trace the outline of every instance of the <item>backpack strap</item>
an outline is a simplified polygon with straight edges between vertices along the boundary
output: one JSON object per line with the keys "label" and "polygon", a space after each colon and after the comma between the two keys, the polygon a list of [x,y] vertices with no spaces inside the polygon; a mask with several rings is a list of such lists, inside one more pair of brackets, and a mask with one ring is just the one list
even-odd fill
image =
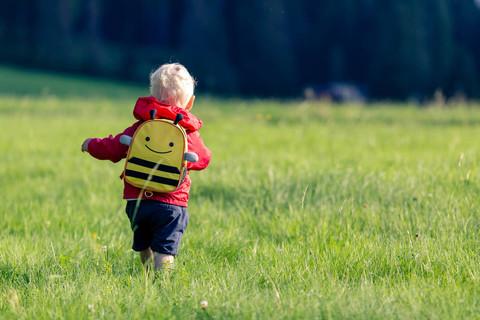
{"label": "backpack strap", "polygon": [[156,116],[157,111],[155,110],[157,109],[153,109],[151,110],[150,111],[150,116],[151,120],[154,120]]}
{"label": "backpack strap", "polygon": [[182,114],[178,113],[175,118],[174,123],[176,125],[184,118]]}

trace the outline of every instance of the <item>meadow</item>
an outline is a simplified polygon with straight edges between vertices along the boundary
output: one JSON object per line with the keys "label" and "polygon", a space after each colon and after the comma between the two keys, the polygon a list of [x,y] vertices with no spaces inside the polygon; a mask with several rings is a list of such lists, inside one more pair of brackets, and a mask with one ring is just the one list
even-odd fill
{"label": "meadow", "polygon": [[[214,156],[207,171],[191,173],[193,184],[189,206],[190,222],[173,273],[146,274],[131,248],[131,232],[121,196],[122,184],[119,178],[123,163],[100,162],[79,151],[84,138],[118,133],[133,121],[132,108],[137,96],[148,95],[147,88],[67,76],[0,68],[0,195],[0,319],[254,319],[479,319],[480,310],[480,105],[443,107],[388,104],[334,106],[323,102],[223,99],[199,95],[194,111],[205,123],[201,133]],[[209,306],[204,311],[198,303],[207,299]]]}

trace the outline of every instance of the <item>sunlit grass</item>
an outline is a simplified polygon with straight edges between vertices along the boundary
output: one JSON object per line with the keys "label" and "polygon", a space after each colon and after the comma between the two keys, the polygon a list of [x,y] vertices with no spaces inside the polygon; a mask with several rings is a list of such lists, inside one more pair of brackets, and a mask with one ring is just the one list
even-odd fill
{"label": "sunlit grass", "polygon": [[[123,165],[97,161],[78,151],[84,138],[119,132],[132,122],[131,108],[137,96],[147,92],[133,88],[130,96],[109,98],[108,94],[122,86],[53,77],[56,88],[66,87],[62,94],[18,91],[19,83],[28,89],[29,75],[9,70],[13,84],[0,87],[0,146],[2,153],[0,160],[0,318],[112,318],[366,318],[477,318],[480,311],[480,237],[479,163],[480,110],[464,107],[438,109],[379,105],[332,107],[323,103],[221,100],[200,97],[194,111],[206,122],[201,134],[213,152],[212,166],[206,171],[192,174],[193,184],[189,210],[190,223],[173,273],[154,276],[145,273],[130,248],[131,234],[121,198],[122,185],[119,176]],[[87,96],[67,94],[72,86],[84,88]],[[205,312],[198,304],[204,298],[210,305]]]}

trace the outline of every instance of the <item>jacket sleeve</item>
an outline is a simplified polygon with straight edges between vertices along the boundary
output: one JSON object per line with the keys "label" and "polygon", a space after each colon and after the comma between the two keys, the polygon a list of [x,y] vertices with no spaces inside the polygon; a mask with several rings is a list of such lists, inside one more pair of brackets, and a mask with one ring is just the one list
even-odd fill
{"label": "jacket sleeve", "polygon": [[110,135],[105,138],[93,138],[89,141],[87,150],[90,155],[97,159],[102,160],[109,160],[115,163],[119,161],[127,156],[128,146],[124,145],[120,143],[120,137],[123,135],[133,136],[134,133],[139,124],[139,121],[133,125],[115,136]]}
{"label": "jacket sleeve", "polygon": [[206,168],[209,164],[211,159],[211,152],[205,145],[198,131],[190,132],[187,137],[188,141],[188,151],[195,152],[199,158],[197,162],[188,162],[186,167],[190,170],[202,170]]}

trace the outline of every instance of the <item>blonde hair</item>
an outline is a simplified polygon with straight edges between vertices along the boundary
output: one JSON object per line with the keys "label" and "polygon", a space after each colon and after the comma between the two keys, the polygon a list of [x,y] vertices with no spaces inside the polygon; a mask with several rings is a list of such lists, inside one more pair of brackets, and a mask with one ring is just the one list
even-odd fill
{"label": "blonde hair", "polygon": [[150,94],[161,101],[184,108],[187,104],[190,98],[193,96],[195,84],[195,80],[184,66],[178,63],[173,63],[169,64],[165,64],[161,66],[150,75]]}

